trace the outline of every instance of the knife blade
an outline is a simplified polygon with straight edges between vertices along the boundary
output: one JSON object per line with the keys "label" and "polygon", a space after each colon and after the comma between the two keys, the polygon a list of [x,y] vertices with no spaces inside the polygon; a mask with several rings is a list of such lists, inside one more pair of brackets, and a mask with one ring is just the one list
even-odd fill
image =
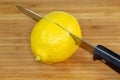
{"label": "knife blade", "polygon": [[29,9],[19,5],[16,5],[17,8],[25,14],[34,20],[38,22],[41,18],[42,20],[42,16],[41,16],[35,12]]}
{"label": "knife blade", "polygon": [[[82,48],[88,51],[93,54],[93,51],[95,48],[93,45],[83,39],[80,38],[75,35],[64,28],[63,26],[56,22],[52,20],[46,19],[47,20],[54,23],[59,26],[66,31],[76,40],[76,44],[80,45]],[[43,17],[38,14],[35,12],[29,9],[19,5],[17,5],[15,6],[25,14],[34,20],[38,22],[39,20],[43,18]],[[80,40],[79,41],[79,39],[80,39]]]}
{"label": "knife blade", "polygon": [[15,6],[25,14],[34,20],[38,22],[40,19],[45,19],[51,22],[52,22],[60,27],[64,30],[68,32],[75,41],[77,45],[78,45],[82,48],[86,50],[92,54],[94,55],[93,58],[95,60],[99,60],[103,62],[113,69],[119,73],[120,73],[120,55],[117,54],[111,50],[101,45],[99,45],[95,46],[90,43],[82,38],[80,38],[74,34],[64,28],[65,27],[55,21],[48,19],[45,18],[41,16],[35,12],[29,9],[19,5],[17,5]]}

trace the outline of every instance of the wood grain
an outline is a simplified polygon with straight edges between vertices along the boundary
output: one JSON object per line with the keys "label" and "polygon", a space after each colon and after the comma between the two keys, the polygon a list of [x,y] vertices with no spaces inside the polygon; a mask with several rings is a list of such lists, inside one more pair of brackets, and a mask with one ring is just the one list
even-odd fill
{"label": "wood grain", "polygon": [[26,16],[15,7],[16,4],[20,4],[25,6],[41,14],[42,15],[44,15],[51,11],[58,10],[62,10],[67,12],[71,14],[77,18],[81,26],[82,31],[84,39],[88,40],[89,41],[95,45],[100,44],[102,44],[113,50],[119,54],[120,54],[120,0],[0,0],[0,80],[53,80],[120,80],[120,75],[104,64],[102,62],[98,61],[93,61],[92,59],[92,55],[90,54],[86,51],[80,48],[76,51],[76,52],[71,58],[64,62],[50,65],[39,63],[35,61],[30,48],[30,39],[29,41],[31,31],[34,26],[37,23],[32,20]]}

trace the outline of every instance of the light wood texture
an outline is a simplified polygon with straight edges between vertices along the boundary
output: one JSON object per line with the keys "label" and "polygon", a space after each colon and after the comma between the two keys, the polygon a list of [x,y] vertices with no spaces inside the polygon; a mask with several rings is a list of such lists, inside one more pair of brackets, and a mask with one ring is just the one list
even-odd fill
{"label": "light wood texture", "polygon": [[44,15],[51,11],[58,10],[62,10],[67,12],[71,14],[77,18],[81,26],[82,31],[84,39],[85,39],[94,44],[94,45],[101,44],[111,49],[119,54],[120,54],[120,0],[0,0],[0,80],[120,80],[120,75],[116,72],[101,62],[99,61],[93,61],[92,59],[92,55],[88,52],[80,48],[78,50],[71,58],[61,63],[54,64],[50,65],[39,63],[35,61],[30,48],[30,34],[32,29],[36,23],[36,22],[31,19],[18,10],[15,6],[16,4],[20,4],[25,6],[41,14],[42,15]]}

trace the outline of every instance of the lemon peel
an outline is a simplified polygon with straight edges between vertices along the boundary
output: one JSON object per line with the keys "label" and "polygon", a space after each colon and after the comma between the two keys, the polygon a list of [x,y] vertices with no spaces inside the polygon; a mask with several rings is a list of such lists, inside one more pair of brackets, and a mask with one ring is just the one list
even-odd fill
{"label": "lemon peel", "polygon": [[[64,26],[65,29],[73,33],[81,38],[82,36],[80,27],[77,20],[76,19],[76,18],[69,14],[65,12],[61,11],[54,11],[47,14],[47,15],[36,24],[32,31],[31,36],[31,45],[32,51],[35,57],[36,57],[36,61],[37,61],[49,64],[53,63],[60,62],[64,61],[71,57],[77,49],[78,48],[78,44],[77,46],[74,40],[67,31],[66,31],[59,26],[54,23],[55,22],[57,22],[59,24],[63,26]],[[50,21],[55,21],[53,22]],[[46,20],[47,19],[49,20]]]}

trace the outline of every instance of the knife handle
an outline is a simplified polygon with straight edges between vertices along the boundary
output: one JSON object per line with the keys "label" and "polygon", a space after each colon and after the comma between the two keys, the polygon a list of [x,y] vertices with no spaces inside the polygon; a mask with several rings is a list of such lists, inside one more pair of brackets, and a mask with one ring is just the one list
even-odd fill
{"label": "knife handle", "polygon": [[94,50],[94,55],[93,59],[96,60],[100,60],[116,71],[119,73],[120,73],[120,55],[119,55],[105,47],[101,45],[97,45]]}

